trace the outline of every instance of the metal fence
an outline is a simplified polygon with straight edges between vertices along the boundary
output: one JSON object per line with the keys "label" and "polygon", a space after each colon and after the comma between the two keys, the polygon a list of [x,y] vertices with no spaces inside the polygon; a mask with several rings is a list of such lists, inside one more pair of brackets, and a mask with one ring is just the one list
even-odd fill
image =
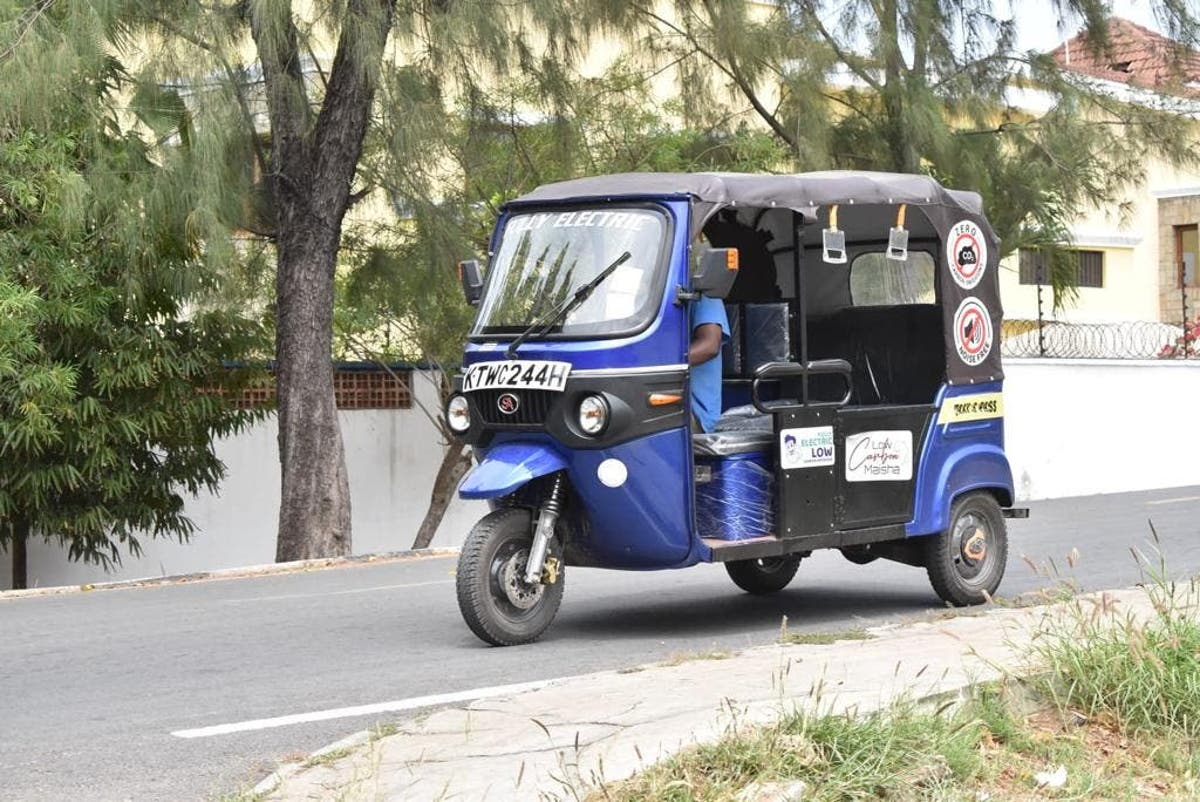
{"label": "metal fence", "polygon": [[1004,320],[1003,325],[1001,350],[1004,357],[1038,357],[1092,359],[1200,359],[1200,318],[1194,300],[1195,288],[1189,287],[1181,264],[1179,295],[1180,307],[1178,323],[1141,321],[1106,323],[1071,323],[1044,318],[1043,284],[1038,285],[1037,303],[1038,317],[1032,320]]}
{"label": "metal fence", "polygon": [[1051,320],[1011,320],[1004,323],[1001,353],[1006,357],[1044,357],[1090,359],[1200,359],[1200,320],[1184,324],[1152,322],[1126,322],[1095,324],[1062,322]]}

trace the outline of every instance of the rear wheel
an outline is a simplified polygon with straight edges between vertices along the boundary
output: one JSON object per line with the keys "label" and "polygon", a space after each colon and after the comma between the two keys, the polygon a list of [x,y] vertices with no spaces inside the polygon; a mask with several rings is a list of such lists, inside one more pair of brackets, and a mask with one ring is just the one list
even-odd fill
{"label": "rear wheel", "polygon": [[552,541],[548,561],[553,569],[544,573],[543,582],[530,585],[524,581],[524,575],[532,541],[531,513],[527,509],[506,508],[491,512],[479,521],[472,530],[461,550],[456,577],[457,596],[461,614],[472,632],[487,643],[498,646],[517,645],[532,642],[542,635],[554,618],[561,603],[564,587],[559,545]]}
{"label": "rear wheel", "polygon": [[873,562],[877,560],[880,556],[870,552],[869,546],[852,546],[850,547],[844,547],[840,550],[845,559],[857,565],[865,565]]}
{"label": "rear wheel", "polygon": [[964,606],[984,603],[995,594],[1003,576],[1007,559],[1007,534],[1003,515],[995,498],[991,494],[979,492],[965,495],[956,500],[951,509],[948,528],[943,532],[926,538],[925,564],[931,584],[941,599],[954,606]]}
{"label": "rear wheel", "polygon": [[800,555],[786,555],[750,560],[727,561],[724,565],[730,577],[737,586],[748,593],[759,595],[777,592],[787,586],[797,572],[801,559]]}

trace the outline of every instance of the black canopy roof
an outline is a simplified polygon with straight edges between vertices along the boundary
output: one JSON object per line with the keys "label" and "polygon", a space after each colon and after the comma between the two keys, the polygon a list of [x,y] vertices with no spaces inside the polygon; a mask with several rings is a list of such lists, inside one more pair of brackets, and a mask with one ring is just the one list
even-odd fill
{"label": "black canopy roof", "polygon": [[731,206],[747,206],[759,208],[781,207],[794,210],[811,219],[815,217],[817,208],[834,204],[908,204],[916,206],[939,206],[982,217],[982,203],[978,193],[946,189],[929,176],[875,172],[827,171],[786,175],[772,175],[737,173],[625,173],[581,178],[544,185],[509,202],[514,205],[547,203],[574,200],[643,197],[690,196],[700,208],[695,216],[701,222],[718,209]]}

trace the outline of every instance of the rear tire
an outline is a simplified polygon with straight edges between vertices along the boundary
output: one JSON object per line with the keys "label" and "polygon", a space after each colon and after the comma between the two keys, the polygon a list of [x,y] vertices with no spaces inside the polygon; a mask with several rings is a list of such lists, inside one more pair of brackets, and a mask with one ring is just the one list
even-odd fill
{"label": "rear tire", "polygon": [[727,572],[735,584],[744,591],[756,595],[763,595],[780,591],[787,586],[797,572],[801,559],[800,555],[785,555],[751,560],[728,561],[724,563]]}
{"label": "rear tire", "polygon": [[980,605],[993,597],[1003,578],[1007,559],[1007,536],[1004,518],[996,499],[987,492],[977,492],[958,497],[952,506],[947,530],[925,538],[925,565],[933,589],[942,600],[953,606]]}
{"label": "rear tire", "polygon": [[[498,646],[518,645],[532,642],[542,635],[556,615],[564,592],[564,573],[560,562],[556,581],[549,584],[527,585],[523,578],[526,562],[533,539],[530,510],[517,508],[502,508],[485,515],[471,531],[460,553],[456,578],[458,604],[464,620],[473,633],[487,643]],[[561,560],[561,547],[552,539],[548,556]]]}
{"label": "rear tire", "polygon": [[869,564],[879,559],[879,555],[874,554],[869,551],[869,546],[852,546],[839,549],[846,560],[857,565],[864,565]]}

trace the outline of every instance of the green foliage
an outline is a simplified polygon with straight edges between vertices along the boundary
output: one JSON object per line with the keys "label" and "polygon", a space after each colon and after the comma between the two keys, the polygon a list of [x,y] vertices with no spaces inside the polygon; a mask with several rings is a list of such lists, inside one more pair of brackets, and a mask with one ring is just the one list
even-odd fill
{"label": "green foliage", "polygon": [[707,127],[679,127],[679,108],[658,109],[647,76],[633,64],[623,60],[598,77],[568,81],[551,69],[504,83],[486,93],[472,92],[455,105],[445,105],[435,87],[419,84],[410,69],[398,67],[384,79],[384,103],[406,103],[413,112],[408,119],[390,119],[375,132],[374,151],[367,156],[372,181],[384,191],[400,214],[395,224],[362,227],[349,233],[343,255],[348,267],[339,298],[337,343],[359,357],[425,360],[456,365],[474,311],[465,304],[453,267],[460,259],[486,255],[491,230],[502,203],[546,182],[605,172],[716,170],[770,171],[786,164],[787,152],[771,134],[749,127],[745,121]]}
{"label": "green foliage", "polygon": [[[864,169],[931,174],[948,186],[980,192],[1005,254],[1026,246],[1048,249],[1058,304],[1072,297],[1075,277],[1069,252],[1071,222],[1096,208],[1117,224],[1129,213],[1125,192],[1144,179],[1148,156],[1185,167],[1200,164],[1195,124],[1173,102],[1148,96],[1129,103],[1063,69],[1046,55],[1018,51],[1009,3],[956,0],[792,0],[755,6],[738,0],[677,0],[674,17],[661,14],[658,6],[607,0],[594,0],[624,30],[677,59],[690,108],[703,108],[711,115],[750,106],[788,150],[794,169]],[[1165,29],[1182,43],[1196,47],[1198,16],[1192,3],[1160,0],[1154,5]],[[1083,20],[1088,39],[1106,48],[1108,8],[1101,0],[1062,0],[1059,12]]]}
{"label": "green foliage", "polygon": [[[96,17],[76,3],[72,8],[48,8],[36,19],[21,18],[29,27],[0,74],[0,95],[14,101],[0,108],[0,545],[31,534],[63,542],[72,558],[108,565],[120,560],[122,549],[139,554],[139,536],[186,538],[193,526],[183,514],[182,494],[215,489],[224,471],[212,448],[213,439],[235,433],[262,413],[235,410],[221,395],[241,389],[254,376],[222,368],[222,361],[245,359],[263,346],[259,324],[226,311],[220,305],[221,267],[237,253],[218,219],[218,207],[187,146],[163,152],[134,129],[138,125],[161,136],[184,123],[178,103],[137,94],[121,64],[106,51]],[[136,107],[156,106],[148,117],[129,116],[120,99],[132,96]],[[38,105],[25,96],[30,84],[44,92]]]}

